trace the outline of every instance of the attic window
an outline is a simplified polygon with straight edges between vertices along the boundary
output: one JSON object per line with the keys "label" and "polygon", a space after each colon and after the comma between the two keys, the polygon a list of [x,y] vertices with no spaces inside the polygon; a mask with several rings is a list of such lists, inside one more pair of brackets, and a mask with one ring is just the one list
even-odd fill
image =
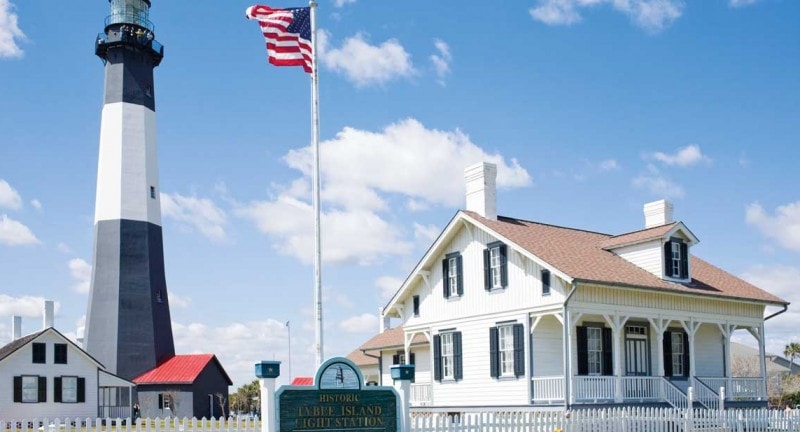
{"label": "attic window", "polygon": [[688,262],[688,246],[682,239],[672,238],[664,244],[664,273],[666,277],[681,279],[689,279]]}

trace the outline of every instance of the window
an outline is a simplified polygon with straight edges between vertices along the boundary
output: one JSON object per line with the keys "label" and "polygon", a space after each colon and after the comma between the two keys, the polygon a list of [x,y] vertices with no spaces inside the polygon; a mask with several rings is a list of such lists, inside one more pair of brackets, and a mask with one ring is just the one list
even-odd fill
{"label": "window", "polygon": [[156,197],[155,191],[155,187],[154,186],[150,186],[150,195],[151,199],[155,199]]}
{"label": "window", "polygon": [[56,343],[54,346],[54,364],[67,364],[67,345],[63,344]]}
{"label": "window", "polygon": [[46,402],[47,394],[47,381],[45,377],[33,376],[15,376],[13,379],[13,401],[19,403],[31,403]]}
{"label": "window", "polygon": [[688,264],[688,246],[682,239],[676,238],[672,238],[664,244],[664,273],[666,277],[681,279],[689,279]]}
{"label": "window", "polygon": [[684,376],[684,352],[685,350],[683,337],[683,333],[679,332],[671,332],[671,353],[672,375],[679,376]]}
{"label": "window", "polygon": [[172,408],[172,398],[170,394],[166,393],[161,393],[158,397],[158,403],[159,409],[164,410],[171,410]]}
{"label": "window", "polygon": [[550,271],[546,269],[542,269],[541,272],[542,294],[543,295],[549,295],[550,293],[551,278],[550,277]]}
{"label": "window", "polygon": [[603,327],[602,324],[589,323],[576,329],[577,343],[578,367],[578,375],[613,375],[612,339],[611,329]]}
{"label": "window", "polygon": [[525,360],[524,353],[524,327],[522,324],[512,323],[490,328],[490,368],[491,376],[495,378],[504,377],[518,377],[525,374],[524,364]]}
{"label": "window", "polygon": [[420,311],[419,313],[420,300],[419,295],[415,295],[414,297],[413,295],[413,314],[415,317],[419,316]]}
{"label": "window", "polygon": [[404,351],[398,351],[393,355],[392,359],[393,365],[411,364],[415,364],[415,353],[410,353],[409,358],[410,356],[410,362],[406,363],[405,359],[405,355]]}
{"label": "window", "polygon": [[507,277],[507,262],[506,245],[499,242],[487,244],[487,249],[484,250],[484,275],[485,289],[488,290],[505,288],[508,284]]}
{"label": "window", "polygon": [[433,346],[434,352],[434,379],[438,381],[459,380],[463,378],[462,365],[461,332],[447,331],[434,336]]}
{"label": "window", "polygon": [[33,363],[44,364],[46,363],[46,343],[32,343],[32,349],[33,353],[32,360]]}
{"label": "window", "polygon": [[75,403],[78,401],[77,396],[77,377],[60,377],[61,384],[60,388],[61,392],[61,402],[66,403]]}
{"label": "window", "polygon": [[443,273],[442,279],[443,281],[443,294],[445,298],[449,298],[453,296],[459,296],[463,295],[463,279],[462,258],[460,253],[451,253],[446,255],[442,263]]}
{"label": "window", "polygon": [[155,299],[157,303],[161,303],[163,302],[162,293],[160,289],[155,292]]}

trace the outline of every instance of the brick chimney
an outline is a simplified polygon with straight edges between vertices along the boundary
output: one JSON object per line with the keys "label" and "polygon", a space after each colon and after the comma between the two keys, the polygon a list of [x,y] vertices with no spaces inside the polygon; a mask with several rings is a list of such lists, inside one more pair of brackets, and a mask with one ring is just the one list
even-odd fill
{"label": "brick chimney", "polygon": [[464,172],[466,187],[466,210],[475,212],[488,219],[497,220],[496,199],[496,184],[497,168],[495,164],[486,162],[482,162],[466,168]]}
{"label": "brick chimney", "polygon": [[673,203],[667,200],[663,199],[662,200],[646,203],[643,208],[645,219],[645,228],[649,228],[668,224],[673,222]]}

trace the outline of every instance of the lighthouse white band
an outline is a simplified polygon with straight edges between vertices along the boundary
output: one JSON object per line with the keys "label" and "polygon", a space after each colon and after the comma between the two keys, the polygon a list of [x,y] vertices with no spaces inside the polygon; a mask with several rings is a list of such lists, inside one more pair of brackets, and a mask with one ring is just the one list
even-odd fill
{"label": "lighthouse white band", "polygon": [[105,220],[117,220],[124,219],[149,222],[161,226],[161,221],[155,119],[155,112],[142,105],[122,102],[104,104],[102,113],[95,214],[95,223]]}

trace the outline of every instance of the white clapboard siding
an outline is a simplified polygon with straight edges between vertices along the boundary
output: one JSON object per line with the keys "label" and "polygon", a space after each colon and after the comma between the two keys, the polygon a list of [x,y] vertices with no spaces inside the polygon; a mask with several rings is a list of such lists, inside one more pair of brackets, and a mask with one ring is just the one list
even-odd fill
{"label": "white clapboard siding", "polygon": [[644,269],[658,277],[662,277],[663,271],[663,249],[661,240],[656,240],[648,242],[621,247],[613,250],[613,252],[622,258]]}
{"label": "white clapboard siding", "polygon": [[695,367],[695,376],[724,376],[724,359],[723,347],[721,343],[722,336],[718,326],[711,324],[702,324],[695,335],[694,345]]}
{"label": "white clapboard siding", "polygon": [[[69,416],[94,417],[98,415],[97,396],[97,387],[98,368],[97,363],[51,329],[28,343],[0,362],[0,417],[19,419],[23,418],[46,417],[52,418]],[[39,403],[13,403],[13,376],[29,375],[47,377],[47,401]],[[54,377],[73,376],[85,378],[85,403],[54,403]],[[36,364],[32,362],[32,342],[46,343],[46,364]],[[67,364],[54,364],[54,343],[63,343],[67,345]]]}
{"label": "white clapboard siding", "polygon": [[532,345],[533,359],[533,376],[564,376],[564,362],[563,327],[559,321],[552,316],[544,316],[535,329],[532,335],[533,341]]}
{"label": "white clapboard siding", "polygon": [[[424,269],[431,272],[427,279],[419,278],[412,286],[411,291],[404,302],[402,322],[405,327],[415,327],[468,317],[519,310],[560,305],[563,301],[568,286],[554,274],[551,274],[551,294],[543,297],[540,277],[542,268],[509,246],[507,250],[508,260],[508,287],[504,289],[486,291],[484,287],[484,271],[483,252],[487,244],[497,240],[484,231],[474,227],[469,230],[462,227],[441,255],[434,260],[430,268]],[[460,252],[462,257],[463,271],[464,295],[445,299],[443,295],[442,261],[447,253]],[[420,295],[420,316],[413,316],[413,295]]]}

